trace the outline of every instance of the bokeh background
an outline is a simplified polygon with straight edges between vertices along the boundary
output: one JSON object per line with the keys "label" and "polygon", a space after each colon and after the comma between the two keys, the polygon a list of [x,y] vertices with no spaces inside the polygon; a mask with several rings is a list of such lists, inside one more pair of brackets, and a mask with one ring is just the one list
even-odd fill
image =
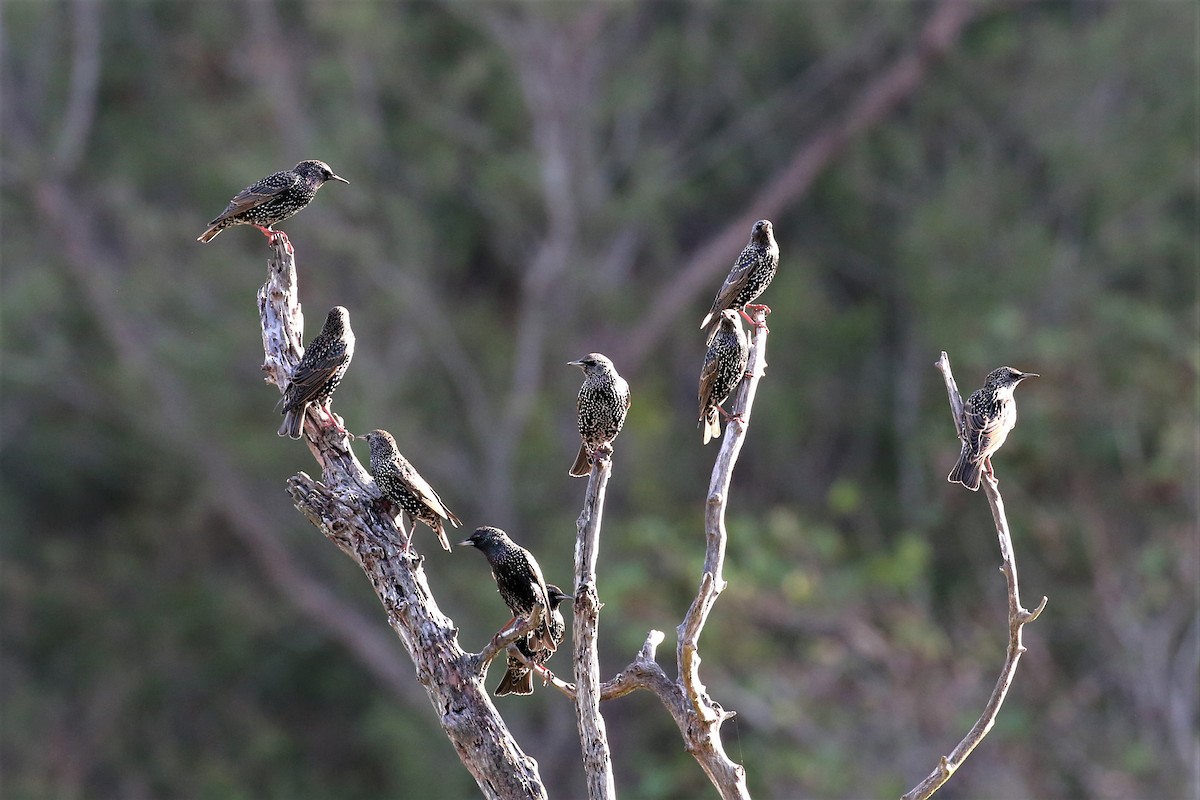
{"label": "bokeh background", "polygon": [[[1004,584],[986,499],[944,482],[958,449],[935,359],[947,349],[964,392],[1002,363],[1043,374],[1019,389],[1021,421],[997,461],[1028,606],[1049,595],[996,728],[941,794],[948,798],[1178,798],[1197,797],[1197,186],[1198,6],[1185,2],[928,3],[924,2],[679,3],[9,2],[0,5],[2,84],[2,682],[0,787],[6,798],[377,798],[477,796],[360,571],[290,507],[285,478],[314,466],[305,446],[276,437],[275,390],[263,384],[255,298],[268,252],[257,231],[233,228],[205,247],[194,239],[240,187],[304,158],[323,158],[345,178],[284,226],[296,247],[310,337],[332,304],[348,306],[359,341],[355,361],[334,402],[352,430],[385,427],[468,525],[498,524],[536,552],[549,579],[568,585],[582,481],[569,480],[578,371],[563,364],[592,350],[608,353],[633,386],[634,408],[617,445],[600,561],[602,672],[623,668],[652,627],[672,634],[699,582],[703,496],[716,447],[702,448],[694,419],[703,312],[758,216],[772,218],[783,257],[770,291],[771,354],[731,498],[728,584],[702,640],[703,676],[715,699],[739,713],[723,735],[757,797],[895,797],[925,774],[977,717],[1001,666],[1006,638]],[[715,797],[656,698],[642,693],[604,706],[624,798]],[[562,695],[541,691],[497,703],[557,798],[584,794],[572,709]],[[471,650],[508,618],[478,553],[441,553],[423,528],[416,536],[434,592]]]}

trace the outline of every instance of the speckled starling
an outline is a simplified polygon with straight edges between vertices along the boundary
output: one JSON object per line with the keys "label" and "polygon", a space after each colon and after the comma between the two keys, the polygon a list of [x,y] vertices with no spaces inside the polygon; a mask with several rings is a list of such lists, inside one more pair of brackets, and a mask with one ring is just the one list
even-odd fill
{"label": "speckled starling", "polygon": [[370,471],[383,496],[398,506],[407,517],[403,527],[410,542],[417,521],[423,522],[435,532],[444,550],[452,550],[445,532],[443,521],[447,521],[456,528],[462,524],[459,518],[448,509],[437,493],[419,474],[399,451],[392,435],[385,430],[375,430],[365,435],[370,448]]}
{"label": "speckled starling", "polygon": [[749,356],[749,342],[738,313],[730,308],[720,312],[718,328],[711,340],[700,374],[698,395],[699,403],[699,425],[703,430],[703,444],[721,435],[718,412],[720,407],[744,376]]}
{"label": "speckled starling", "polygon": [[630,404],[630,392],[628,384],[617,372],[610,359],[600,353],[591,353],[583,358],[567,364],[580,367],[586,376],[577,397],[578,427],[581,438],[581,445],[576,459],[568,474],[574,477],[586,477],[590,474],[591,457],[599,447],[609,445],[619,433],[624,423]]}
{"label": "speckled starling", "polygon": [[281,410],[285,418],[277,434],[300,440],[307,408],[311,404],[321,405],[330,399],[343,377],[352,359],[356,340],[350,326],[347,308],[337,306],[330,311],[321,331],[309,344],[292,374],[286,389],[275,410]]}
{"label": "speckled starling", "polygon": [[[773,236],[772,222],[764,219],[754,223],[750,240],[733,266],[700,326],[703,331],[716,319],[722,310],[730,308],[745,314],[744,309],[762,294],[775,276],[779,261],[779,248]],[[748,321],[754,322],[747,316]]]}
{"label": "speckled starling", "polygon": [[988,374],[983,387],[973,392],[964,404],[961,421],[962,448],[956,465],[948,476],[948,481],[961,484],[974,492],[979,489],[983,468],[994,478],[990,457],[1000,448],[1015,425],[1017,416],[1013,389],[1024,379],[1039,376],[1004,366]]}
{"label": "speckled starling", "polygon": [[[524,661],[510,654],[507,658],[506,672],[495,691],[496,696],[514,695],[528,695],[533,693],[532,670]],[[547,592],[549,600],[549,633],[557,645],[561,645],[565,634],[565,622],[559,607],[564,600],[573,599],[573,596],[563,593],[559,587],[553,584],[547,584]],[[552,651],[531,649],[525,639],[520,639],[514,645],[531,663],[543,667],[552,655]]]}
{"label": "speckled starling", "polygon": [[[486,526],[476,529],[472,535],[459,545],[473,546],[482,551],[489,563],[501,597],[512,612],[515,618],[527,618],[539,605],[547,615],[549,606],[548,591],[541,570],[531,553],[512,541],[505,532],[495,527]],[[558,646],[544,623],[528,635],[528,645],[533,651],[546,650],[553,652]]]}
{"label": "speckled starling", "polygon": [[346,179],[334,174],[328,165],[319,160],[306,160],[299,163],[291,170],[273,173],[239,192],[230,202],[225,210],[209,223],[208,229],[198,237],[198,241],[208,243],[227,227],[244,224],[253,225],[269,238],[279,232],[273,230],[273,226],[297,213],[311,202],[319,188],[327,181],[332,180],[349,183]]}

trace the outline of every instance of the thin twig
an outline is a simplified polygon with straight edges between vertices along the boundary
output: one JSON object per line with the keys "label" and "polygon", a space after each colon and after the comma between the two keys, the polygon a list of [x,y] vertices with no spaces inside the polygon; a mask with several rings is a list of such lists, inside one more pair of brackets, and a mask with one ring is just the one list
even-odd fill
{"label": "thin twig", "polygon": [[601,448],[594,460],[586,491],[584,507],[577,522],[577,540],[575,556],[574,617],[573,629],[575,694],[577,721],[590,800],[609,800],[616,797],[611,758],[605,724],[599,710],[601,700],[598,653],[596,642],[600,605],[596,585],[596,566],[605,492],[611,472],[611,452]]}
{"label": "thin twig", "polygon": [[[992,728],[1015,674],[1018,662],[1025,649],[1022,643],[1022,629],[1024,625],[1035,620],[1046,606],[1047,599],[1044,595],[1037,607],[1031,612],[1021,605],[1015,558],[1010,533],[996,479],[985,472],[983,476],[983,485],[990,504],[999,542],[1002,558],[1001,570],[1007,581],[1009,639],[1005,662],[997,682],[981,716],[970,730],[949,755],[942,757],[933,771],[914,788],[902,796],[902,800],[925,800],[931,796],[949,779]],[[943,351],[935,366],[943,373],[956,431],[961,436],[962,400],[952,374],[947,354]]]}

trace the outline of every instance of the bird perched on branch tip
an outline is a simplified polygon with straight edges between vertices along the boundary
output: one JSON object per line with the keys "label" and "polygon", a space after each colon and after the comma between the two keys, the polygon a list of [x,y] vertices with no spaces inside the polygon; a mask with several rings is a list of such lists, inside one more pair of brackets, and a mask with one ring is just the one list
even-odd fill
{"label": "bird perched on branch tip", "polygon": [[[776,274],[779,261],[779,248],[773,236],[773,227],[770,221],[763,219],[754,224],[749,242],[738,257],[717,294],[710,309],[700,324],[701,330],[707,330],[723,309],[733,309],[739,312],[753,325],[758,326],[743,310],[756,299],[764,292]],[[711,343],[713,333],[707,339]]]}
{"label": "bird perched on branch tip", "polygon": [[247,187],[233,197],[224,211],[210,222],[208,228],[198,237],[198,241],[208,243],[227,227],[244,224],[254,226],[270,239],[276,235],[282,236],[290,252],[291,247],[284,232],[274,230],[273,226],[295,214],[307,206],[324,183],[331,180],[349,184],[349,181],[335,174],[326,163],[316,160],[300,161],[293,169],[274,173]]}
{"label": "bird perched on branch tip", "polygon": [[978,491],[984,469],[994,478],[994,473],[990,459],[1003,444],[1015,425],[1017,416],[1014,395],[1015,387],[1026,378],[1039,377],[1036,373],[1022,372],[1007,365],[990,372],[983,386],[972,393],[964,404],[960,424],[961,451],[956,465],[948,476],[948,481],[961,484],[973,491]]}
{"label": "bird perched on branch tip", "polygon": [[585,477],[589,475],[593,456],[598,448],[611,444],[622,428],[631,402],[628,383],[619,375],[610,359],[599,353],[592,353],[578,360],[567,363],[571,366],[578,366],[583,370],[585,378],[577,397],[578,428],[581,438],[581,445],[574,463],[568,473],[574,477]]}

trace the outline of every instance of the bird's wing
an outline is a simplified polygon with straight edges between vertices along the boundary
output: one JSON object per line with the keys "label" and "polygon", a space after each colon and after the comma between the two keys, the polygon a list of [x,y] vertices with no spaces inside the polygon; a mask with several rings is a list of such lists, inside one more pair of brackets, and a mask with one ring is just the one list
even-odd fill
{"label": "bird's wing", "polygon": [[289,170],[272,174],[239,192],[230,202],[226,209],[209,224],[211,225],[254,208],[270,200],[284,191],[298,184],[301,179],[299,175]]}
{"label": "bird's wing", "polygon": [[718,372],[718,359],[710,353],[705,358],[700,376],[698,394],[700,414],[702,417],[707,407],[711,404],[713,385]]}
{"label": "bird's wing", "polygon": [[329,349],[319,358],[315,358],[309,363],[307,358],[302,359],[292,376],[286,396],[289,405],[311,401],[321,390],[330,377],[346,362],[346,349],[345,344],[339,343]]}
{"label": "bird's wing", "polygon": [[406,482],[411,492],[416,496],[419,501],[428,507],[435,513],[451,522],[455,526],[461,525],[461,521],[447,508],[437,493],[406,459],[402,459],[399,466],[402,477]]}
{"label": "bird's wing", "polygon": [[755,248],[749,246],[744,249],[728,275],[717,296],[710,311],[714,315],[727,308],[745,285],[752,270],[761,258]]}
{"label": "bird's wing", "polygon": [[964,405],[963,414],[964,429],[963,434],[970,451],[975,454],[982,453],[986,448],[986,442],[1000,426],[1002,421],[1000,414],[987,414],[984,409],[979,407],[982,403],[982,398],[978,398],[973,394]]}

